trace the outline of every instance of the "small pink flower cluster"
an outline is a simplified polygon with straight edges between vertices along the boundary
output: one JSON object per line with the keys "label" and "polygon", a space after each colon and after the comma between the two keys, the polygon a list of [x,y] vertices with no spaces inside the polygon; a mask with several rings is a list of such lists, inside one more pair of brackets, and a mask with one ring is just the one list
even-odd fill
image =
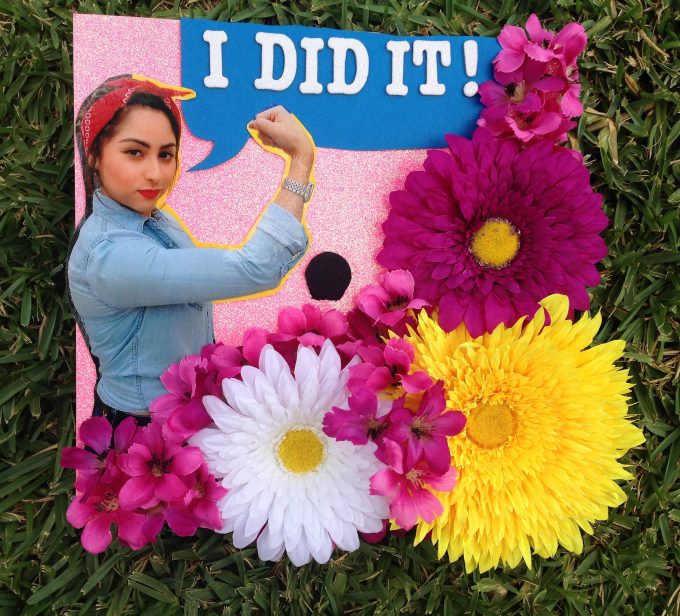
{"label": "small pink flower cluster", "polygon": [[409,311],[424,306],[425,302],[413,298],[414,279],[409,272],[396,271],[383,274],[380,285],[369,285],[361,291],[358,301],[358,306],[347,315],[333,308],[323,312],[316,305],[306,304],[302,308],[286,307],[278,315],[277,330],[273,333],[261,328],[251,328],[245,332],[242,347],[218,343],[204,346],[199,355],[189,355],[170,367],[160,378],[168,393],[152,401],[150,411],[154,420],[163,424],[163,437],[170,442],[182,442],[211,423],[202,401],[203,395],[214,395],[223,399],[221,384],[225,378],[239,378],[243,365],[258,366],[260,351],[268,343],[286,359],[293,370],[299,345],[320,349],[327,338],[339,350],[345,365],[358,353],[366,364],[357,366],[352,378],[368,380],[374,391],[385,389],[393,382],[401,384],[408,393],[420,391],[430,384],[429,377],[423,373],[410,376],[408,372],[413,353],[409,346],[398,339],[385,344],[382,337],[388,337],[388,329],[400,334],[406,333],[406,325],[415,323]]}
{"label": "small pink flower cluster", "polygon": [[498,37],[502,50],[494,61],[494,81],[483,83],[479,89],[482,103],[485,107],[477,124],[486,128],[495,136],[512,136],[522,143],[532,143],[543,140],[558,142],[566,140],[566,132],[576,125],[570,119],[579,116],[584,112],[579,99],[580,89],[577,62],[577,58],[585,48],[587,39],[583,26],[577,23],[570,23],[556,34],[543,29],[536,15],[532,14],[527,20],[526,31],[521,27],[505,25]]}
{"label": "small pink flower cluster", "polygon": [[126,418],[114,431],[105,417],[92,417],[81,424],[80,433],[84,448],[63,448],[61,458],[61,466],[78,470],[76,482],[76,495],[67,510],[66,519],[76,528],[84,528],[80,539],[84,548],[94,554],[104,551],[112,541],[111,525],[117,525],[118,541],[134,550],[155,541],[166,521],[172,531],[179,536],[192,536],[200,526],[218,531],[223,523],[216,504],[227,493],[209,472],[200,448],[183,446],[181,441],[164,439],[162,422],[152,421],[148,426],[139,428],[134,418]]}
{"label": "small pink flower cluster", "polygon": [[443,512],[442,505],[430,490],[449,491],[456,485],[457,473],[451,462],[447,438],[460,433],[465,425],[465,417],[460,411],[447,411],[443,383],[437,382],[423,393],[415,410],[406,405],[405,395],[395,401],[379,399],[375,392],[365,385],[355,385],[348,401],[349,409],[333,408],[324,418],[324,433],[338,440],[347,440],[358,446],[373,441],[376,446],[375,456],[386,466],[371,476],[371,491],[388,498],[391,516],[402,529],[410,530],[420,518],[430,522]]}
{"label": "small pink flower cluster", "polygon": [[[328,310],[323,314],[317,306],[307,304],[301,309],[290,307],[284,308],[279,314],[277,331],[273,333],[261,328],[251,328],[244,333],[243,345],[237,347],[220,342],[204,346],[199,355],[190,355],[181,359],[179,363],[171,365],[161,377],[161,381],[169,393],[158,397],[151,403],[150,412],[154,420],[162,424],[164,438],[170,442],[182,442],[200,430],[210,425],[211,421],[202,401],[204,395],[213,395],[224,399],[221,382],[229,378],[240,378],[242,367],[246,365],[258,366],[260,353],[265,344],[271,344],[287,361],[293,369],[298,345],[320,348],[325,340],[329,339],[342,349],[342,343],[348,344],[348,324],[346,316],[337,310]],[[351,358],[345,355],[345,362]]]}
{"label": "small pink flower cluster", "polygon": [[412,274],[405,270],[396,269],[382,274],[378,285],[368,285],[361,290],[356,301],[356,307],[348,313],[349,330],[347,335],[351,341],[348,350],[353,354],[359,353],[361,349],[384,345],[384,340],[389,337],[389,330],[398,336],[406,335],[408,325],[415,325],[414,312],[428,305],[424,300],[414,298],[414,280]]}
{"label": "small pink flower cluster", "polygon": [[386,466],[371,477],[371,491],[389,498],[391,516],[402,529],[410,530],[420,518],[431,521],[442,512],[442,505],[430,490],[448,491],[455,486],[457,471],[452,467],[447,438],[458,434],[465,425],[465,416],[457,411],[447,411],[442,382],[434,383],[424,371],[412,371],[414,352],[410,344],[397,336],[387,339],[390,331],[397,335],[406,335],[408,325],[415,324],[413,311],[427,306],[425,301],[414,298],[414,280],[409,271],[397,270],[383,274],[379,285],[369,285],[360,292],[355,309],[350,314],[350,333],[354,350],[363,361],[350,367],[348,410],[335,407],[324,418],[324,433],[338,440],[347,440],[358,446],[373,441],[376,446],[376,457]]}
{"label": "small pink flower cluster", "polygon": [[345,365],[364,348],[384,346],[383,339],[388,337],[388,329],[399,335],[405,334],[407,324],[415,324],[410,311],[423,307],[427,302],[413,298],[414,282],[410,272],[395,271],[382,274],[379,285],[369,285],[363,288],[357,300],[357,306],[346,315],[334,308],[323,312],[315,305],[307,304],[300,309],[295,307],[284,308],[279,314],[277,331],[273,334],[261,329],[252,329],[246,332],[244,343],[255,336],[260,343],[259,350],[266,344],[271,344],[288,362],[293,369],[299,344],[320,349],[325,341],[330,340],[339,351]]}

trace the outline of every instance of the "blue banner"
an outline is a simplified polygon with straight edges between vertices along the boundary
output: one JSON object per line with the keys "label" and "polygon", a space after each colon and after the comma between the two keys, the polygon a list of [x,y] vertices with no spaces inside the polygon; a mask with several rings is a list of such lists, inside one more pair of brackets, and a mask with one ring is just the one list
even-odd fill
{"label": "blue banner", "polygon": [[319,147],[355,150],[415,149],[445,147],[444,135],[448,132],[470,137],[481,110],[477,85],[493,78],[492,60],[501,49],[494,37],[401,37],[379,34],[294,26],[274,26],[181,19],[182,85],[196,91],[197,98],[183,102],[182,107],[189,130],[197,137],[214,143],[211,154],[192,170],[208,169],[229,160],[239,152],[249,136],[245,126],[259,111],[280,104],[296,115],[309,131]]}

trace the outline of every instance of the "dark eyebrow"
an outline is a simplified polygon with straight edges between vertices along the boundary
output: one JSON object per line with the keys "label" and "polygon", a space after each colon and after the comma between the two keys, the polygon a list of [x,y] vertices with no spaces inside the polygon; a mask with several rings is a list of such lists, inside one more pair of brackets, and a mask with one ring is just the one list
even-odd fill
{"label": "dark eyebrow", "polygon": [[[119,141],[122,142],[131,142],[136,143],[144,147],[148,148],[152,147],[149,144],[141,140],[134,138],[126,138]],[[170,147],[176,147],[176,143],[172,142],[160,146],[162,149]]]}

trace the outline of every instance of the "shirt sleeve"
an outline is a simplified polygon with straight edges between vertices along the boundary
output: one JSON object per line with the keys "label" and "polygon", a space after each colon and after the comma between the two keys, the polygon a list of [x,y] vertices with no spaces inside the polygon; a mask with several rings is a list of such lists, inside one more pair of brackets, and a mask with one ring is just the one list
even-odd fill
{"label": "shirt sleeve", "polygon": [[89,254],[86,269],[86,279],[93,293],[110,306],[121,308],[201,302],[244,296],[275,288],[288,271],[301,259],[308,245],[308,239],[303,225],[289,212],[273,203],[267,208],[251,237],[243,247],[238,249],[196,248],[167,249],[143,234],[116,239],[114,234],[95,245]]}

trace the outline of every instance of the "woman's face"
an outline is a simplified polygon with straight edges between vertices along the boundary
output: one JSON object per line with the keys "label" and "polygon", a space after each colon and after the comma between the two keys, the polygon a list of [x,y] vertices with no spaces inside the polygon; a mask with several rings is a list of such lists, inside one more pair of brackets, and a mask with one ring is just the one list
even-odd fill
{"label": "woman's face", "polygon": [[159,198],[168,188],[175,175],[177,160],[177,146],[170,122],[164,113],[158,110],[142,106],[132,106],[126,112],[112,135],[102,147],[100,157],[95,163],[100,179],[102,192],[116,201],[145,216],[149,216]]}

